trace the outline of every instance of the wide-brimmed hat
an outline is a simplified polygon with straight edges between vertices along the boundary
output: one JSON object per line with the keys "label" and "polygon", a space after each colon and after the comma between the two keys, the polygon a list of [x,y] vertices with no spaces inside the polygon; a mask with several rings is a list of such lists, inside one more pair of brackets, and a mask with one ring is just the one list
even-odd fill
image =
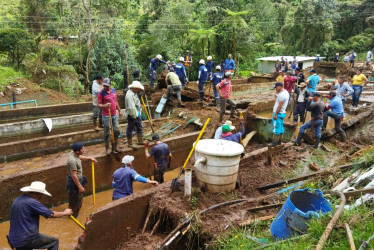
{"label": "wide-brimmed hat", "polygon": [[20,191],[25,192],[35,192],[40,193],[50,196],[52,195],[50,193],[46,191],[46,184],[42,182],[38,181],[33,181],[30,186],[27,186],[20,189]]}
{"label": "wide-brimmed hat", "polygon": [[223,125],[229,125],[230,126],[230,130],[234,130],[235,128],[236,127],[232,125],[232,121],[228,120],[227,119]]}
{"label": "wide-brimmed hat", "polygon": [[134,161],[134,157],[130,155],[127,155],[122,158],[122,163],[127,165],[128,164],[129,164]]}
{"label": "wide-brimmed hat", "polygon": [[144,90],[144,86],[138,81],[133,81],[131,85],[130,85],[127,87],[131,89],[132,88],[137,88],[143,90]]}

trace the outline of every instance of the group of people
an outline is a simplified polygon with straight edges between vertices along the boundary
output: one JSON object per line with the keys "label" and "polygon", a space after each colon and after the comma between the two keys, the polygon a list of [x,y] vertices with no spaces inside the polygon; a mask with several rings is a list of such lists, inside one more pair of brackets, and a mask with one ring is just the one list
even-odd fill
{"label": "group of people", "polygon": [[295,71],[298,66],[298,62],[296,56],[293,57],[293,60],[289,61],[287,60],[289,59],[285,58],[282,56],[280,60],[278,58],[277,60],[274,67],[275,67],[275,72],[288,72],[290,69],[294,74],[295,72]]}

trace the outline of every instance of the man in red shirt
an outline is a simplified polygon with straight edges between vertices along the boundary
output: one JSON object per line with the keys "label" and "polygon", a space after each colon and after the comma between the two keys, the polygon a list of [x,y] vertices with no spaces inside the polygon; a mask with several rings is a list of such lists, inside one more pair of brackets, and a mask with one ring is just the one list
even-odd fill
{"label": "man in red shirt", "polygon": [[[124,151],[118,148],[118,139],[120,132],[118,126],[118,118],[116,110],[120,111],[119,112],[119,116],[122,117],[122,113],[117,100],[116,90],[111,87],[111,82],[109,78],[105,78],[103,81],[103,89],[99,92],[98,97],[98,107],[102,109],[102,117],[104,129],[104,140],[105,144],[106,154],[110,155],[112,151],[114,153],[122,152]],[[114,137],[114,143],[112,143],[112,150],[110,150],[109,145],[109,138],[111,131],[110,126],[109,109],[111,115]]]}
{"label": "man in red shirt", "polygon": [[286,73],[286,77],[284,79],[284,89],[288,91],[290,98],[288,102],[288,105],[292,104],[291,103],[292,93],[294,85],[295,81],[296,83],[297,78],[293,76],[292,75],[291,71],[287,71]]}
{"label": "man in red shirt", "polygon": [[219,94],[220,98],[220,122],[222,122],[224,114],[225,114],[226,107],[226,103],[230,105],[231,107],[231,114],[230,118],[235,118],[234,114],[235,114],[236,105],[233,101],[229,99],[231,95],[231,81],[233,73],[229,72],[225,72],[225,79],[220,82],[220,83],[216,85],[216,88]]}

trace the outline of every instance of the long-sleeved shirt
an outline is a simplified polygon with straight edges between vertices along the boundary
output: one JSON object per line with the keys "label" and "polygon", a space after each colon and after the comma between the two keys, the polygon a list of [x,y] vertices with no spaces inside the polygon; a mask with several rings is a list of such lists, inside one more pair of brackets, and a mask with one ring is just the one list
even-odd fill
{"label": "long-sleeved shirt", "polygon": [[132,118],[138,117],[139,113],[138,112],[140,109],[140,101],[137,94],[135,93],[130,89],[129,89],[126,94],[125,99],[125,104],[126,110],[129,116],[134,117]]}
{"label": "long-sleeved shirt", "polygon": [[326,109],[326,107],[324,103],[321,100],[317,102],[307,102],[307,108],[306,106],[307,111],[311,111],[311,117],[315,119],[322,119],[323,117],[323,113]]}
{"label": "long-sleeved shirt", "polygon": [[127,196],[133,194],[133,182],[134,180],[145,183],[148,182],[146,178],[138,174],[131,166],[123,165],[122,167],[116,170],[113,174],[113,178],[112,187],[114,188],[113,195],[113,200],[116,200]]}
{"label": "long-sleeved shirt", "polygon": [[342,116],[344,116],[344,107],[342,101],[339,97],[336,96],[332,98],[330,103],[329,106],[331,109],[331,111],[336,113]]}
{"label": "long-sleeved shirt", "polygon": [[149,68],[149,72],[152,73],[153,71],[157,71],[157,69],[159,65],[160,62],[165,64],[166,62],[167,61],[159,60],[159,62],[156,58],[152,58],[150,62]]}
{"label": "long-sleeved shirt", "polygon": [[206,66],[207,69],[209,73],[212,73],[212,71],[215,65],[213,61],[207,61],[205,66]]}
{"label": "long-sleeved shirt", "polygon": [[226,71],[229,70],[234,70],[235,68],[235,63],[233,59],[227,59],[225,60],[225,64],[224,68]]}
{"label": "long-sleeved shirt", "polygon": [[222,134],[222,140],[226,140],[231,141],[238,143],[240,142],[240,138],[244,135],[245,131],[244,125],[243,122],[240,122],[240,127],[241,125],[240,131],[237,133],[233,134],[230,132],[228,132],[224,134]]}
{"label": "long-sleeved shirt", "polygon": [[187,75],[186,73],[185,66],[180,62],[176,64],[174,68],[175,69],[175,73],[177,74],[179,78],[183,78],[183,76],[186,80],[187,79]]}
{"label": "long-sleeved shirt", "polygon": [[305,77],[303,73],[302,72],[298,72],[300,73],[296,75],[295,73],[295,77],[297,78],[296,83],[298,85],[301,83],[305,82]]}
{"label": "long-sleeved shirt", "polygon": [[208,71],[206,67],[204,66],[206,65],[201,65],[199,69],[198,82],[201,83],[205,83],[207,81]]}
{"label": "long-sleeved shirt", "polygon": [[92,101],[94,106],[97,106],[97,102],[98,94],[101,88],[101,85],[96,81],[98,80],[94,80],[92,86]]}
{"label": "long-sleeved shirt", "polygon": [[366,56],[367,62],[370,62],[372,60],[373,56],[373,55],[372,51],[368,51],[367,54],[367,58]]}
{"label": "long-sleeved shirt", "polygon": [[[337,90],[337,97],[338,97],[343,101],[345,101],[347,97],[351,95],[354,91],[349,85],[347,82],[342,83],[344,84],[335,84],[332,89],[335,90]],[[344,97],[342,94],[343,92],[345,95]]]}
{"label": "long-sleeved shirt", "polygon": [[296,87],[295,92],[297,96],[296,97],[296,101],[299,102],[306,102],[304,103],[308,102],[308,98],[309,98],[311,94],[308,90],[304,89],[304,91],[300,91],[302,90],[298,87]]}
{"label": "long-sleeved shirt", "polygon": [[211,80],[214,86],[218,84],[222,81],[222,77],[220,73],[217,72],[213,74],[211,78]]}

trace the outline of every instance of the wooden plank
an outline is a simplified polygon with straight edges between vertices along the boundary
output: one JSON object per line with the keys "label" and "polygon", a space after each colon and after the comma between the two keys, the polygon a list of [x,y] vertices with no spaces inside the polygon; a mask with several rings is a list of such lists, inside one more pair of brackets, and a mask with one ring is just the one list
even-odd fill
{"label": "wooden plank", "polygon": [[248,226],[254,222],[261,221],[266,221],[271,219],[277,216],[277,214],[273,214],[269,215],[257,218],[251,219],[246,220],[239,222],[239,226]]}
{"label": "wooden plank", "polygon": [[346,199],[357,197],[359,197],[363,195],[364,194],[370,193],[374,193],[374,188],[367,188],[369,189],[364,189],[352,191],[342,193],[345,195]]}

